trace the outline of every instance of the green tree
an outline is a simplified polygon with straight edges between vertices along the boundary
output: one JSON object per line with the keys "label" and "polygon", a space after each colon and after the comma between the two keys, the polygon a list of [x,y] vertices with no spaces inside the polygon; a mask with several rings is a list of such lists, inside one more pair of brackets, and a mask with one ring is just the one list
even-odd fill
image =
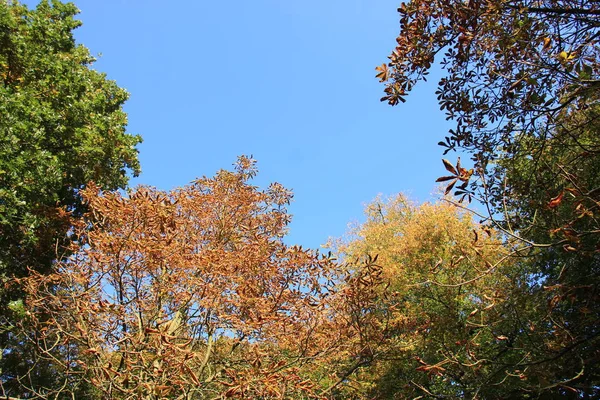
{"label": "green tree", "polygon": [[520,253],[526,257],[530,279],[538,284],[530,286],[532,295],[540,297],[538,308],[543,310],[535,324],[546,328],[558,341],[552,346],[540,345],[537,359],[529,360],[545,366],[546,372],[553,371],[554,377],[546,385],[588,396],[597,396],[600,371],[596,366],[600,358],[600,345],[598,323],[600,319],[600,305],[598,291],[600,284],[600,163],[599,112],[596,106],[584,111],[574,112],[564,115],[562,125],[554,130],[551,137],[543,139],[528,137],[521,141],[513,157],[499,160],[497,167],[506,178],[503,217],[493,222],[503,228],[509,237],[525,240],[527,251]]}
{"label": "green tree", "polygon": [[[84,46],[76,44],[72,31],[82,24],[74,18],[78,11],[72,3],[41,1],[34,11],[15,1],[0,1],[0,282],[0,306],[4,327],[10,327],[11,312],[6,305],[13,300],[10,308],[18,313],[20,292],[12,287],[8,291],[5,285],[11,278],[26,276],[30,268],[42,273],[50,271],[54,259],[60,258],[67,241],[70,218],[80,216],[84,210],[79,192],[91,180],[106,189],[125,188],[130,174],[137,175],[140,171],[136,146],[141,141],[140,137],[126,133],[127,116],[121,109],[129,94],[104,75],[90,68],[94,59]],[[1,382],[7,383],[14,377],[11,368],[26,368],[27,357],[15,348],[7,349],[10,333],[2,332],[2,361]]]}

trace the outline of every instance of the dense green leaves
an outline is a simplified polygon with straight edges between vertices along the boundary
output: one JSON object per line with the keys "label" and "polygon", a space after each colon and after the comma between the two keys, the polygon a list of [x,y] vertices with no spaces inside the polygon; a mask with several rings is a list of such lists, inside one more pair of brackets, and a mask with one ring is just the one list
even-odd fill
{"label": "dense green leaves", "polygon": [[81,23],[73,18],[78,11],[74,5],[42,1],[36,10],[32,11],[17,3],[8,4],[4,1],[0,5],[0,143],[2,150],[0,158],[0,272],[4,275],[23,274],[27,268],[44,269],[57,256],[55,246],[66,233],[66,216],[58,210],[80,214],[82,210],[78,192],[87,182],[92,181],[108,189],[125,188],[129,172],[139,174],[136,146],[141,138],[125,133],[127,118],[121,107],[128,97],[127,92],[90,67],[94,60],[86,48],[75,43],[72,32]]}
{"label": "dense green leaves", "polygon": [[529,137],[520,142],[518,150],[512,158],[502,160],[497,167],[506,176],[505,217],[496,223],[512,235],[519,235],[530,242],[527,261],[531,275],[541,284],[534,288],[533,293],[545,299],[544,310],[555,334],[563,337],[559,346],[554,349],[546,348],[540,359],[546,370],[556,374],[554,381],[570,381],[568,386],[583,393],[596,393],[600,374],[595,364],[600,354],[599,328],[600,312],[597,289],[600,285],[600,227],[598,222],[600,201],[600,144],[598,134],[598,107],[591,107],[587,110],[564,115],[562,126],[554,130],[551,137],[544,140]]}
{"label": "dense green leaves", "polygon": [[[16,2],[0,1],[0,306],[2,321],[2,360],[0,381],[5,391],[13,384],[16,376],[30,367],[31,349],[17,349],[18,342],[9,332],[15,318],[22,316],[17,300],[21,295],[17,287],[7,285],[11,278],[25,276],[30,269],[48,273],[53,261],[63,255],[71,218],[84,212],[79,192],[90,180],[107,189],[125,188],[130,174],[137,175],[140,171],[136,147],[141,137],[126,133],[127,116],[121,109],[129,94],[104,75],[90,68],[94,60],[86,48],[75,43],[72,31],[81,24],[73,17],[79,12],[73,4],[64,4],[59,1],[42,1],[34,11]],[[37,374],[44,384],[51,384],[52,374]]]}

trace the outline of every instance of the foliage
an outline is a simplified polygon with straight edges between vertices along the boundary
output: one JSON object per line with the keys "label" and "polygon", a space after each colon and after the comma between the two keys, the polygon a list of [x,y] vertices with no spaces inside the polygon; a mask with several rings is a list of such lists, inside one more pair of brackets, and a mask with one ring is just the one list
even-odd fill
{"label": "foliage", "polygon": [[376,307],[384,338],[373,351],[373,361],[355,378],[364,398],[413,398],[417,396],[483,398],[507,398],[519,387],[529,390],[532,383],[527,378],[528,369],[518,364],[528,356],[523,344],[532,338],[523,329],[523,324],[535,311],[523,308],[520,302],[527,288],[519,279],[522,267],[512,256],[515,250],[503,246],[500,235],[474,222],[469,214],[459,213],[455,207],[445,203],[414,206],[400,195],[387,201],[379,199],[366,207],[367,222],[353,229],[350,239],[337,245],[346,259],[377,253],[382,276],[387,285],[379,288],[377,300],[372,302]]}
{"label": "foliage", "polygon": [[525,358],[507,364],[527,371],[527,381],[513,387],[519,395],[597,396],[600,373],[596,365],[600,355],[598,339],[599,236],[598,221],[598,170],[599,166],[598,113],[600,10],[597,3],[568,0],[550,1],[500,1],[474,0],[466,2],[412,0],[400,6],[400,34],[389,62],[377,68],[380,80],[386,84],[384,100],[394,105],[401,101],[420,79],[424,80],[437,55],[446,74],[440,81],[437,94],[440,106],[457,125],[440,145],[448,152],[457,149],[472,154],[473,172],[444,159],[445,168],[453,175],[438,179],[449,182],[447,189],[464,200],[477,199],[486,209],[481,218],[500,232],[506,242],[518,254],[520,290],[512,294],[518,305],[512,316],[523,322],[509,337],[527,335],[528,340],[522,344]]}
{"label": "foliage", "polygon": [[[572,156],[585,153],[587,158],[596,158],[597,148],[591,134],[582,143],[577,137],[585,125],[597,126],[599,72],[597,39],[600,35],[600,10],[597,3],[568,0],[538,1],[475,0],[466,2],[412,0],[400,6],[400,33],[397,39],[398,45],[389,57],[390,62],[377,68],[380,80],[386,83],[386,95],[383,99],[394,105],[403,99],[419,80],[425,79],[437,56],[443,53],[440,62],[447,75],[440,80],[437,93],[441,109],[446,110],[447,118],[456,121],[456,126],[441,144],[447,151],[459,149],[470,153],[475,164],[475,172],[452,166],[449,161],[443,160],[453,177],[441,177],[440,181],[452,179],[451,185],[459,180],[463,183],[455,193],[470,199],[476,192],[492,214],[503,216],[505,204],[512,197],[506,193],[507,179],[516,180],[505,167],[514,161],[530,157],[533,161],[530,177],[538,173],[560,175],[559,166],[539,162],[538,157],[544,154],[548,140],[556,136],[562,137],[552,141],[574,148]],[[467,190],[472,175],[477,178]],[[541,165],[550,170],[543,173]],[[454,188],[449,184],[448,192]]]}
{"label": "foliage", "polygon": [[[333,378],[327,378],[326,368],[320,376],[315,363],[335,354],[346,340],[341,321],[332,313],[341,294],[336,290],[340,270],[330,259],[315,252],[287,246],[282,241],[290,217],[286,210],[292,194],[277,183],[261,192],[249,182],[255,173],[253,160],[241,157],[234,172],[221,171],[213,178],[202,178],[185,187],[166,193],[145,186],[134,190],[125,197],[118,193],[104,192],[93,186],[82,192],[90,211],[76,230],[70,257],[57,263],[56,272],[48,275],[39,274],[27,279],[27,309],[38,334],[28,339],[36,343],[41,359],[50,360],[65,378],[62,395],[68,392],[78,380],[87,382],[98,390],[103,398],[213,398],[222,396],[244,398],[315,398]],[[60,394],[38,387],[29,387],[28,396],[46,398]],[[26,386],[27,376],[20,381]]]}
{"label": "foliage", "polygon": [[125,133],[127,119],[122,107],[129,94],[103,75],[89,68],[94,60],[86,48],[76,44],[71,32],[81,24],[74,17],[78,11],[73,4],[41,1],[36,10],[29,10],[23,5],[2,1],[0,5],[0,128],[0,272],[4,277],[23,276],[29,267],[46,272],[57,255],[56,244],[62,242],[69,225],[67,211],[77,216],[83,211],[79,192],[86,183],[92,180],[106,189],[123,188],[128,182],[127,169],[137,175],[140,171],[135,147],[141,138]]}
{"label": "foliage", "polygon": [[[532,278],[544,285],[535,288],[546,301],[538,306],[552,323],[547,329],[555,335],[563,337],[555,349],[547,348],[537,361],[549,371],[554,370],[561,385],[575,392],[597,396],[600,371],[596,365],[600,355],[599,328],[600,314],[598,290],[600,283],[600,227],[598,223],[600,200],[600,159],[598,135],[598,107],[564,116],[563,127],[558,128],[542,143],[530,139],[521,141],[518,153],[510,160],[503,160],[499,165],[506,175],[506,200],[503,210],[503,220],[493,221],[513,237],[527,240],[529,270]],[[560,364],[573,366],[566,368]]]}
{"label": "foliage", "polygon": [[[464,2],[412,0],[399,7],[401,32],[389,63],[378,67],[378,76],[386,85],[386,95],[383,99],[394,105],[403,99],[420,79],[425,79],[437,56],[442,53],[441,66],[447,73],[440,81],[437,93],[441,109],[445,110],[448,118],[456,121],[456,126],[441,144],[448,151],[458,149],[471,153],[476,171],[464,175],[455,170],[454,177],[465,183],[455,193],[469,196],[477,192],[493,214],[504,211],[507,171],[500,166],[509,164],[512,160],[532,157],[536,172],[540,168],[537,159],[544,151],[548,139],[560,134],[562,142],[571,134],[569,147],[577,146],[593,158],[598,151],[595,143],[581,143],[570,132],[577,129],[572,122],[576,118],[578,127],[590,124],[597,127],[598,77],[600,73],[597,41],[600,34],[600,10],[597,3],[568,0],[554,1],[498,1],[477,0]],[[545,164],[552,174],[559,175],[558,167]],[[466,190],[472,174],[478,179]]]}
{"label": "foliage", "polygon": [[438,98],[442,110],[446,110],[449,119],[456,120],[457,126],[442,145],[449,149],[460,148],[472,152],[479,167],[483,168],[503,152],[511,153],[517,135],[525,132],[542,136],[561,121],[561,112],[570,109],[587,109],[591,100],[596,101],[599,73],[597,40],[599,35],[600,11],[596,3],[571,0],[549,1],[517,0],[474,0],[467,2],[413,0],[400,5],[400,33],[389,63],[378,67],[378,76],[386,85],[386,95],[383,99],[393,105],[403,100],[418,80],[425,79],[437,56],[443,52],[441,64],[448,74],[439,81]]}
{"label": "foliage", "polygon": [[500,160],[497,167],[506,177],[504,188],[506,200],[502,207],[502,217],[498,222],[502,222],[505,229],[512,234],[518,233],[546,246],[559,247],[566,253],[578,252],[591,257],[598,248],[598,209],[600,198],[600,175],[600,141],[598,137],[600,126],[600,108],[593,107],[583,112],[572,113],[564,116],[562,126],[542,141],[526,137],[521,140],[513,157]]}
{"label": "foliage", "polygon": [[[141,138],[125,133],[127,119],[122,107],[129,94],[102,74],[90,69],[94,59],[86,48],[76,44],[72,33],[81,23],[73,18],[79,12],[73,4],[64,4],[58,1],[41,1],[34,11],[15,1],[0,1],[0,311],[0,347],[2,351],[0,366],[0,383],[3,390],[8,389],[16,376],[28,370],[32,355],[31,349],[21,348],[19,340],[11,332],[16,322],[22,315],[17,305],[22,293],[15,285],[7,289],[6,282],[12,278],[26,276],[29,268],[48,273],[54,260],[62,256],[68,241],[66,235],[71,225],[70,218],[80,216],[84,210],[79,192],[89,180],[93,180],[106,189],[124,188],[128,180],[128,171],[136,175],[140,172],[136,147]],[[36,379],[40,385],[51,385],[55,378],[49,365],[44,373],[39,369]]]}

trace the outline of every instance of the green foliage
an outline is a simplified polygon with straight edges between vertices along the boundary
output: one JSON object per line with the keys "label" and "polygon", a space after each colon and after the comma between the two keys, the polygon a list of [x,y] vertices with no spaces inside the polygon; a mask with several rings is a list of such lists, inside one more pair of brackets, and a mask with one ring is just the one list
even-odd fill
{"label": "green foliage", "polygon": [[596,283],[595,275],[588,272],[595,269],[594,260],[579,252],[577,257],[563,257],[552,247],[542,248],[503,243],[503,234],[472,221],[469,214],[462,214],[450,204],[426,204],[416,208],[401,196],[386,201],[378,200],[367,207],[367,221],[354,229],[350,240],[337,246],[347,261],[377,252],[378,276],[388,284],[380,286],[364,310],[379,321],[373,324],[381,335],[372,335],[369,362],[351,378],[340,398],[346,398],[351,394],[363,398],[414,398],[419,396],[461,398],[498,398],[578,395],[582,393],[594,394],[598,374],[592,364],[597,352],[596,325],[597,318],[596,293],[592,289]]}
{"label": "green foliage", "polygon": [[72,31],[81,24],[73,17],[79,12],[72,3],[64,4],[59,1],[41,1],[34,11],[15,1],[0,1],[0,307],[3,327],[0,337],[3,352],[0,381],[6,391],[19,370],[27,370],[32,349],[16,349],[20,341],[11,332],[12,320],[22,318],[22,309],[19,305],[20,292],[17,286],[7,286],[11,279],[26,276],[29,269],[45,273],[51,269],[53,261],[63,255],[71,220],[84,212],[79,192],[91,180],[106,189],[125,188],[130,174],[137,175],[140,171],[136,147],[141,141],[140,137],[126,133],[127,116],[121,109],[129,94],[104,75],[90,68],[94,60],[86,48],[75,43]]}
{"label": "green foliage", "polygon": [[79,10],[72,4],[42,1],[35,11],[17,3],[0,2],[0,142],[0,268],[3,276],[23,275],[28,267],[44,270],[56,256],[56,242],[64,237],[69,220],[58,209],[81,215],[82,207],[78,191],[91,180],[107,189],[124,188],[128,182],[127,170],[136,175],[140,172],[136,147],[141,138],[125,133],[127,119],[122,107],[129,94],[99,72],[89,69],[94,60],[86,48],[75,43],[72,32],[81,23],[73,18]]}
{"label": "green foliage", "polygon": [[600,375],[596,362],[600,357],[599,325],[600,317],[600,297],[597,292],[600,285],[600,167],[599,108],[595,106],[583,111],[564,113],[561,125],[554,130],[551,136],[543,139],[527,136],[521,140],[514,156],[502,159],[497,166],[497,171],[506,177],[504,217],[494,222],[511,235],[517,236],[529,242],[526,260],[530,276],[539,283],[531,288],[532,294],[540,298],[539,309],[545,312],[538,315],[537,326],[546,326],[546,333],[556,337],[553,346],[543,345],[538,347],[538,362],[545,367],[545,375],[554,374],[549,382],[563,382],[559,387],[581,393],[596,394]]}

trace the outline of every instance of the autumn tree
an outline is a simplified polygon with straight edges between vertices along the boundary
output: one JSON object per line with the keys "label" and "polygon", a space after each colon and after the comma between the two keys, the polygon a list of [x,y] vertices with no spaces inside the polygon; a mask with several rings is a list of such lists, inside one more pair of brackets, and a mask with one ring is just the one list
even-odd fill
{"label": "autumn tree", "polygon": [[526,322],[535,319],[538,312],[522,300],[529,295],[527,284],[520,281],[523,267],[513,256],[517,249],[504,246],[501,234],[473,221],[472,214],[462,212],[448,203],[414,205],[401,195],[386,200],[379,198],[366,207],[366,222],[353,228],[348,238],[337,243],[338,250],[345,259],[361,258],[366,254],[376,254],[380,280],[386,283],[378,287],[371,305],[374,317],[378,319],[382,338],[373,348],[371,362],[350,379],[355,382],[346,386],[346,395],[353,387],[361,398],[414,398],[420,396],[436,398],[507,398],[540,383],[528,374],[536,367],[525,367],[518,362],[528,358],[529,344],[533,340],[539,345],[553,340],[543,333],[539,334]]}
{"label": "autumn tree", "polygon": [[90,211],[73,232],[71,256],[57,263],[54,274],[38,274],[23,281],[27,288],[26,320],[37,328],[28,339],[36,344],[40,357],[61,372],[65,383],[57,389],[29,386],[26,374],[19,381],[28,397],[52,398],[69,394],[84,384],[93,386],[101,398],[162,398],[195,399],[228,397],[245,398],[315,398],[324,396],[334,380],[328,369],[318,365],[338,351],[346,338],[342,321],[333,314],[339,297],[340,269],[330,258],[311,251],[285,245],[282,240],[291,217],[286,209],[292,194],[277,183],[262,192],[249,182],[256,172],[253,160],[241,157],[234,172],[221,170],[214,178],[202,178],[185,187],[167,192],[145,187],[133,190],[126,196],[116,192],[103,192],[93,185],[82,192]]}
{"label": "autumn tree", "polygon": [[511,151],[511,147],[523,133],[542,135],[561,121],[561,114],[568,110],[584,110],[597,100],[596,89],[598,82],[598,25],[600,21],[600,10],[597,3],[566,0],[562,1],[495,1],[477,0],[466,2],[413,0],[402,4],[398,10],[400,14],[400,34],[397,39],[398,44],[390,56],[390,62],[379,67],[379,79],[386,84],[386,95],[382,100],[394,105],[403,100],[418,81],[424,79],[437,58],[447,75],[439,81],[438,97],[441,107],[457,124],[443,145],[451,150],[457,147],[474,152],[474,159],[482,169],[498,156],[500,151]]}
{"label": "autumn tree", "polygon": [[[384,100],[393,105],[404,99],[419,80],[425,79],[436,60],[445,72],[439,83],[437,93],[440,107],[457,125],[440,144],[448,151],[458,149],[471,154],[478,180],[470,187],[472,192],[480,192],[494,212],[502,205],[506,171],[498,166],[498,160],[527,156],[535,158],[544,148],[546,140],[561,132],[566,133],[574,128],[570,121],[576,116],[580,126],[597,119],[598,86],[599,82],[598,47],[600,12],[597,2],[573,1],[476,1],[463,2],[414,0],[400,5],[400,32],[389,62],[378,67],[378,77],[386,84]],[[578,143],[575,136],[572,141],[590,156],[596,153],[594,144]],[[456,174],[468,179],[472,175],[460,172]],[[458,192],[468,192],[465,187]]]}
{"label": "autumn tree", "polygon": [[524,266],[521,278],[530,292],[520,300],[541,312],[531,320],[537,333],[548,338],[547,342],[532,340],[528,347],[530,355],[519,363],[536,374],[539,382],[520,392],[584,396],[597,396],[599,373],[596,366],[600,352],[598,344],[600,312],[597,308],[599,283],[597,210],[599,205],[597,173],[599,164],[598,109],[600,10],[598,2],[576,1],[476,1],[462,2],[413,0],[400,5],[400,33],[389,63],[378,67],[378,77],[386,84],[384,100],[394,105],[403,100],[418,81],[424,78],[437,60],[444,71],[437,93],[440,107],[456,125],[441,144],[446,152],[460,150],[472,155],[473,170],[445,161],[449,175],[441,178],[460,200],[477,199],[484,207],[481,218],[500,231],[508,245],[525,248],[518,253]]}

